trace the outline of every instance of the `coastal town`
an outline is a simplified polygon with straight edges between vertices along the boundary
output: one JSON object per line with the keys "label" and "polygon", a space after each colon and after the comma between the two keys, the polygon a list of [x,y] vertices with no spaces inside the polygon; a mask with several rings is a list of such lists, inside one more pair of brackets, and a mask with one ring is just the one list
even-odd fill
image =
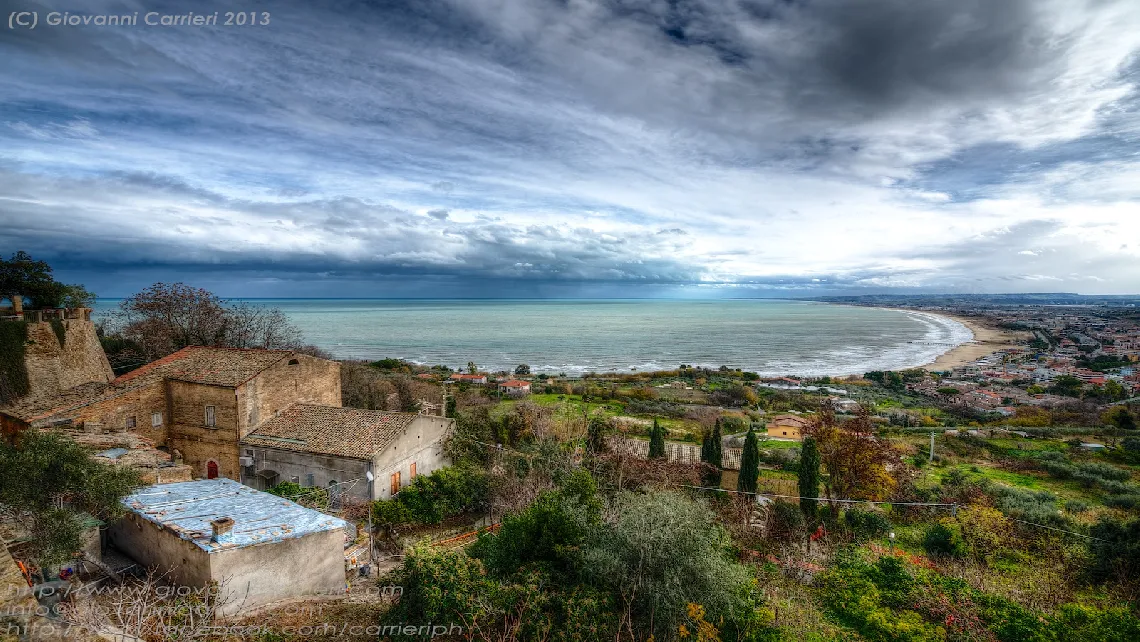
{"label": "coastal town", "polygon": [[[522,572],[552,573],[616,604],[635,596],[584,567],[569,575],[557,565],[584,563],[563,545],[612,556],[615,536],[640,551],[646,534],[675,539],[664,550],[678,550],[711,520],[738,547],[730,554],[713,542],[691,563],[710,585],[676,598],[678,632],[707,626],[738,639],[785,639],[807,632],[819,639],[974,639],[932,604],[911,608],[883,601],[864,607],[910,621],[926,637],[910,638],[835,599],[886,568],[937,591],[963,558],[990,559],[986,547],[1028,557],[985,570],[986,582],[1014,582],[1025,573],[1044,572],[1051,592],[1072,601],[1092,585],[1117,596],[1134,582],[1132,548],[1106,550],[1095,543],[1129,537],[1140,502],[1140,432],[1136,425],[1140,386],[1140,318],[1130,306],[921,306],[967,325],[975,338],[922,367],[850,375],[767,377],[727,366],[684,364],[670,371],[566,375],[534,372],[528,364],[490,373],[471,361],[464,371],[389,358],[374,362],[336,361],[312,346],[249,345],[223,336],[214,344],[170,342],[189,333],[161,309],[195,322],[212,313],[229,329],[241,310],[181,284],[158,284],[122,303],[125,321],[115,328],[93,320],[89,306],[58,307],[47,270],[32,294],[13,294],[0,313],[0,336],[4,340],[0,517],[3,622],[12,639],[223,639],[228,636],[294,640],[322,625],[326,639],[512,639],[569,627],[576,639],[621,638],[615,621],[539,612],[533,621],[518,619],[514,594],[499,586]],[[1075,627],[1071,603],[1045,606],[971,583],[972,600],[1000,600],[1004,611],[971,615],[991,620],[1036,612],[1042,632]],[[1116,627],[1124,633],[1084,639],[1129,639],[1140,621],[1109,599],[1080,613],[1084,627]],[[744,575],[763,588],[712,624],[702,609],[723,608],[708,594],[741,590]],[[1080,558],[1051,558],[1050,547],[1091,543]],[[449,569],[457,564],[482,578],[474,589]],[[647,582],[671,583],[668,555]],[[479,616],[481,591],[504,602]],[[623,561],[605,573],[642,573]],[[865,557],[855,566],[839,561],[853,550]],[[1028,639],[1012,629],[991,639]],[[1007,532],[999,542],[977,528]],[[544,549],[548,537],[572,539]]]}

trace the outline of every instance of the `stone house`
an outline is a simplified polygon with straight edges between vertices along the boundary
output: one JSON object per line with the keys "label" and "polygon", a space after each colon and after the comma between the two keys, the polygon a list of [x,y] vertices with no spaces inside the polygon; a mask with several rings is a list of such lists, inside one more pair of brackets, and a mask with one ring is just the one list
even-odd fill
{"label": "stone house", "polygon": [[130,512],[108,530],[109,541],[141,564],[165,575],[166,580],[180,587],[208,589],[221,615],[230,615],[282,599],[306,595],[331,595],[345,591],[344,553],[346,522],[224,478],[148,486],[122,500]]}
{"label": "stone house", "polygon": [[191,346],[107,382],[90,382],[55,395],[26,397],[0,410],[7,427],[67,427],[93,433],[132,431],[190,466],[194,476],[239,478],[238,441],[260,423],[291,404],[301,402],[340,406],[341,400],[339,363],[286,350],[233,349]]}
{"label": "stone house", "polygon": [[450,463],[443,451],[443,439],[453,428],[454,420],[436,416],[301,404],[295,404],[263,423],[241,440],[243,482],[255,487],[266,488],[280,482],[289,481],[308,487],[334,487],[347,496],[359,500],[388,499],[410,483],[417,475],[428,474]]}
{"label": "stone house", "polygon": [[[49,429],[90,436],[104,448],[126,447],[130,450],[150,447],[151,456],[116,454],[115,460],[152,462],[154,482],[225,477],[262,489],[282,480],[309,486],[358,480],[349,492],[361,499],[390,497],[418,474],[426,474],[448,463],[442,451],[442,439],[455,423],[451,419],[422,415],[341,408],[340,363],[286,350],[236,349],[192,346],[111,380],[88,382],[53,395],[31,395],[0,409],[6,430]],[[372,473],[372,485],[365,480]]]}

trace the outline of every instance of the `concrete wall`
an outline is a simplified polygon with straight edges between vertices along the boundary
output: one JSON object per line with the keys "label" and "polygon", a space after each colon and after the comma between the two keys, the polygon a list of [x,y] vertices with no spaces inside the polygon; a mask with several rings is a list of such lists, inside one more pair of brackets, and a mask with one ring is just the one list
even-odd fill
{"label": "concrete wall", "polygon": [[61,320],[65,330],[65,341],[61,344],[49,322],[28,323],[28,341],[25,347],[25,362],[30,386],[29,394],[54,394],[84,383],[110,381],[115,377],[106,356],[100,344],[92,321],[76,319]]}
{"label": "concrete wall", "polygon": [[258,425],[294,403],[303,403],[340,407],[342,402],[341,396],[340,363],[298,354],[292,358],[281,360],[239,388],[240,421],[240,434],[243,438]]}
{"label": "concrete wall", "polygon": [[166,581],[173,584],[195,587],[205,587],[212,578],[209,554],[191,542],[181,539],[177,534],[148,521],[133,513],[129,513],[108,528],[108,542],[143,566],[156,568],[159,574],[167,573]]}
{"label": "concrete wall", "polygon": [[[219,582],[221,595],[226,600],[220,612],[227,616],[258,605],[296,596],[343,592],[345,586],[344,549],[344,530],[339,528],[302,537],[209,553],[174,533],[131,513],[112,526],[108,532],[110,542],[141,565],[157,568],[159,573],[169,572],[165,580],[171,584],[192,587],[205,587],[212,581]],[[236,516],[235,530],[243,527],[240,515]]]}
{"label": "concrete wall", "polygon": [[[210,556],[211,576],[222,585],[222,594],[228,598],[221,610],[222,615],[230,615],[253,607],[296,596],[339,594],[345,590],[344,529],[339,528],[332,530],[275,542],[217,552]],[[236,529],[242,528],[241,518],[237,517]]]}
{"label": "concrete wall", "polygon": [[392,473],[399,471],[401,487],[406,486],[411,482],[410,466],[415,461],[417,476],[430,473],[451,463],[444,454],[442,446],[442,438],[454,427],[454,419],[420,415],[389,448],[375,458],[373,464],[373,498],[378,499],[391,499],[391,485],[390,481]]}
{"label": "concrete wall", "polygon": [[[195,475],[203,478],[207,477],[207,465],[210,460],[217,461],[219,468],[219,475],[234,480],[240,480],[238,440],[239,415],[236,389],[178,381],[167,381],[171,420],[167,435],[168,448],[180,450],[186,464],[190,465]],[[205,427],[205,408],[208,404],[215,407],[216,427]]]}
{"label": "concrete wall", "polygon": [[[310,454],[282,449],[243,445],[241,451],[243,456],[253,456],[255,463],[254,470],[272,470],[278,473],[277,482],[289,481],[295,476],[301,485],[307,485],[307,474],[313,474],[313,487],[327,487],[330,481],[344,482],[354,480],[361,480],[347,493],[351,497],[362,500],[368,500],[366,475],[369,465],[369,461],[341,457]],[[264,491],[266,485],[260,477],[247,475],[244,468],[241,483]]]}

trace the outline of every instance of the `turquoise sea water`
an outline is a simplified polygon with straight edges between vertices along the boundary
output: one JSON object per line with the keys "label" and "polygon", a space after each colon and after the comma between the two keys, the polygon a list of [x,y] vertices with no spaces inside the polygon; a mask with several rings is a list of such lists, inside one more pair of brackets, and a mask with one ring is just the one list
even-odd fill
{"label": "turquoise sea water", "polygon": [[[766,375],[833,375],[918,366],[973,337],[967,328],[948,318],[922,313],[794,301],[754,300],[685,301],[645,300],[554,301],[285,299],[254,301],[281,309],[303,331],[306,340],[341,358],[375,359],[393,357],[431,365],[442,364],[458,368],[473,360],[481,369],[502,370],[527,362],[535,372],[568,373],[671,369],[680,364],[739,367]],[[97,316],[118,304],[110,300],[99,302]]]}

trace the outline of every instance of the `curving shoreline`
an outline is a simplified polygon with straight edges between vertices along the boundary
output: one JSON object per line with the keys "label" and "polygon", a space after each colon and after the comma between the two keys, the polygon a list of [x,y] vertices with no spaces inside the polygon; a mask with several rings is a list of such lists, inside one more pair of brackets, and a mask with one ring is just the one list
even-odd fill
{"label": "curving shoreline", "polygon": [[991,354],[1005,348],[1017,345],[1020,338],[1018,333],[993,326],[975,318],[958,316],[941,312],[923,312],[944,317],[966,326],[974,336],[972,340],[954,347],[926,364],[919,366],[931,371],[944,371],[963,366],[973,361]]}

